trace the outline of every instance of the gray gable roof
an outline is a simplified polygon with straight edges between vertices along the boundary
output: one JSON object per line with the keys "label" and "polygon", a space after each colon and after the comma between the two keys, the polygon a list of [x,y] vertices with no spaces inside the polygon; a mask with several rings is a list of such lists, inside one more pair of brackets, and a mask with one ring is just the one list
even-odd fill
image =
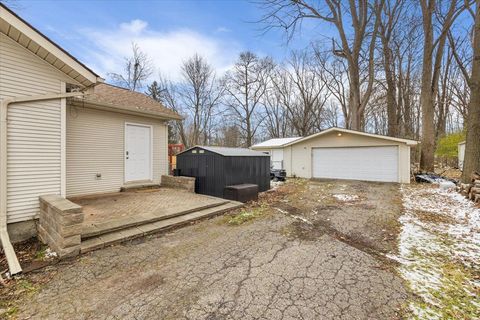
{"label": "gray gable roof", "polygon": [[225,156],[264,156],[268,157],[269,155],[265,153],[258,151],[251,150],[246,148],[235,148],[223,147],[201,146],[195,146],[180,153],[184,153],[196,148],[198,148]]}

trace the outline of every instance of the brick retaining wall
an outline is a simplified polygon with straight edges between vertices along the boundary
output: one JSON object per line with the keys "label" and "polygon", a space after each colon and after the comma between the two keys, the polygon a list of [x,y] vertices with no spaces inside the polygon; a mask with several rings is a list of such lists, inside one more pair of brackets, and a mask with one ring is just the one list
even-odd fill
{"label": "brick retaining wall", "polygon": [[80,251],[81,235],[84,219],[84,215],[82,211],[82,207],[58,195],[46,195],[40,197],[40,216],[38,228],[38,234],[41,241],[49,245],[50,248],[57,253],[59,257],[65,257],[78,255]]}
{"label": "brick retaining wall", "polygon": [[178,176],[162,175],[161,180],[161,186],[166,187],[182,189],[184,189],[190,192],[194,193],[195,191],[195,177]]}

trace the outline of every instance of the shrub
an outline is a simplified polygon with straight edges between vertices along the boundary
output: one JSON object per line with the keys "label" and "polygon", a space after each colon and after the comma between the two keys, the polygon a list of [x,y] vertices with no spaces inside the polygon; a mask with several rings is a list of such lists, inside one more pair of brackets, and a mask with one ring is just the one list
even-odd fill
{"label": "shrub", "polygon": [[458,157],[458,143],[459,143],[465,140],[465,134],[466,133],[462,132],[457,133],[449,134],[439,139],[437,146],[436,152],[435,154],[439,157],[450,159],[454,159]]}

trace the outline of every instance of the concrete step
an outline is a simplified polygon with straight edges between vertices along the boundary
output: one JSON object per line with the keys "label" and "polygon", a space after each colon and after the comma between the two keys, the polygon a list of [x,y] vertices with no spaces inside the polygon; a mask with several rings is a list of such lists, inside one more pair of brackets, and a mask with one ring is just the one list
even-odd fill
{"label": "concrete step", "polygon": [[144,191],[152,189],[158,189],[161,187],[160,184],[150,183],[145,183],[141,184],[130,184],[132,185],[127,184],[120,188],[120,192],[124,192],[131,191],[133,192],[138,191]]}
{"label": "concrete step", "polygon": [[188,210],[167,212],[162,214],[155,214],[151,213],[134,215],[114,220],[109,220],[102,222],[97,222],[93,224],[86,224],[83,228],[81,236],[82,240],[117,231],[129,228],[172,218],[178,216],[186,215],[190,213],[221,206],[230,202],[231,201],[226,200],[224,201],[219,201],[206,205],[193,208]]}
{"label": "concrete step", "polygon": [[84,253],[105,247],[106,246],[118,243],[154,233],[183,225],[196,220],[224,213],[231,210],[242,207],[243,203],[232,201],[230,201],[219,206],[209,208],[162,220],[118,230],[92,237],[81,242],[81,253]]}

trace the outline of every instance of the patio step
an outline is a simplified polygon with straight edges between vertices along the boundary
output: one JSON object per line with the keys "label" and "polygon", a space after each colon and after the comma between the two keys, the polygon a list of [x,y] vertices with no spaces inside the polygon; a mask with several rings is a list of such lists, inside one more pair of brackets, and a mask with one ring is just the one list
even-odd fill
{"label": "patio step", "polygon": [[171,228],[180,226],[199,219],[221,214],[230,210],[242,207],[242,203],[234,201],[230,201],[215,207],[212,207],[158,221],[144,224],[110,232],[86,239],[81,241],[81,253],[84,253],[105,247],[106,246],[118,243],[169,229]]}
{"label": "patio step", "polygon": [[122,218],[84,226],[81,237],[84,240],[104,234],[111,233],[111,232],[151,223],[172,218],[178,216],[182,216],[190,213],[218,207],[230,203],[229,199],[224,201],[217,201],[217,202],[181,211],[177,211],[169,214],[164,214],[160,215],[154,214],[134,215]]}

